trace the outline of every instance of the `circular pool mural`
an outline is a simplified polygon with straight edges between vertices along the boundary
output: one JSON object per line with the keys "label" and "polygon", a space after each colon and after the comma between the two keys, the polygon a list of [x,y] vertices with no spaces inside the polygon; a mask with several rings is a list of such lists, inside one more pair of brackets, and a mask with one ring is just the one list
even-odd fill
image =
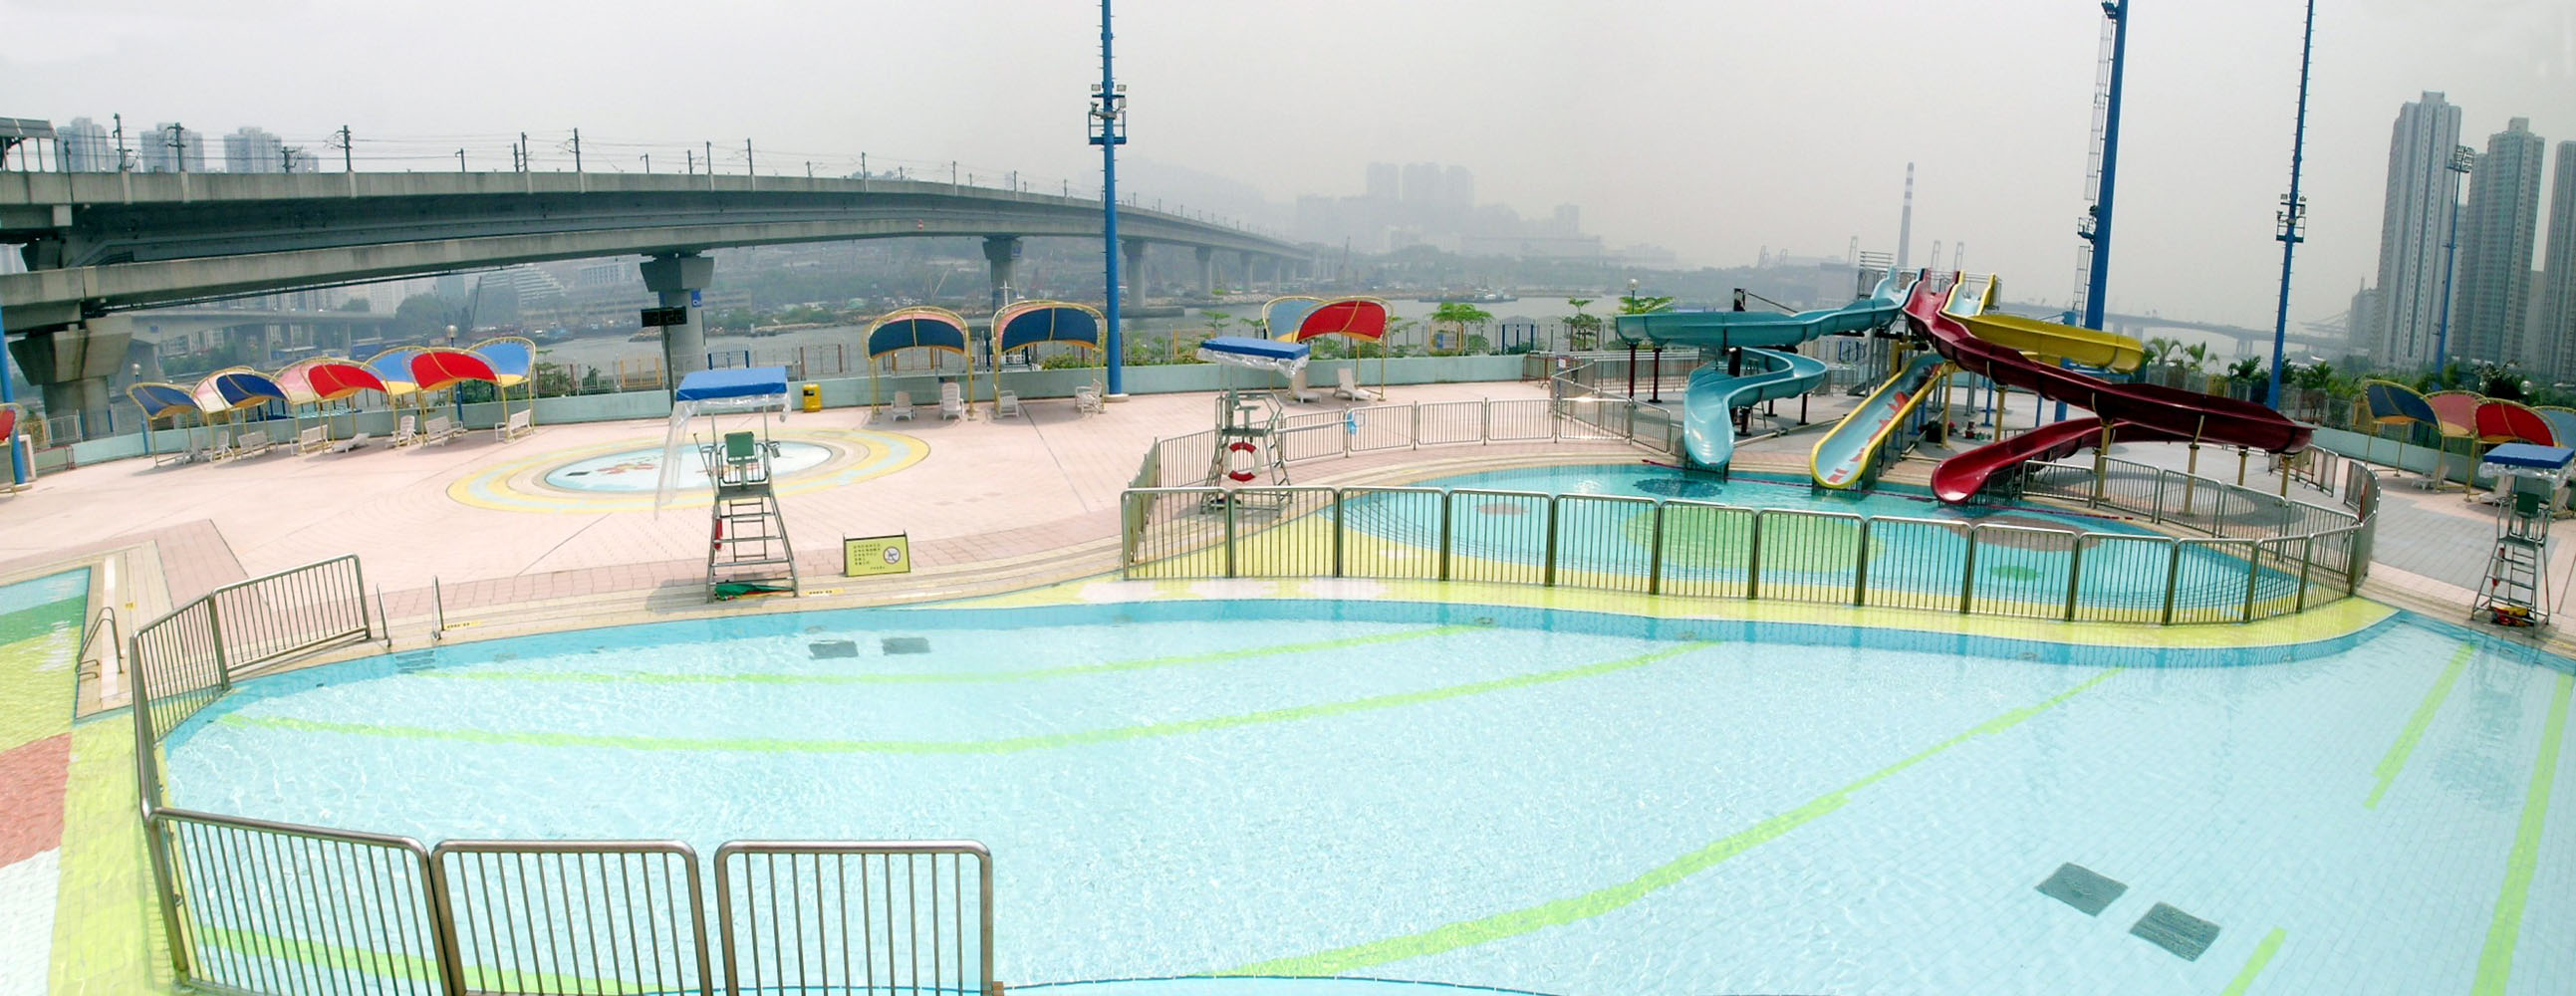
{"label": "circular pool mural", "polygon": [[[650,493],[657,490],[665,453],[658,448],[625,451],[579,460],[554,468],[542,477],[546,486],[573,491],[609,493]],[[821,466],[833,458],[834,452],[830,447],[798,441],[776,441],[771,458],[772,476],[782,478]],[[676,490],[706,489],[709,485],[702,460],[693,449],[683,448]]]}

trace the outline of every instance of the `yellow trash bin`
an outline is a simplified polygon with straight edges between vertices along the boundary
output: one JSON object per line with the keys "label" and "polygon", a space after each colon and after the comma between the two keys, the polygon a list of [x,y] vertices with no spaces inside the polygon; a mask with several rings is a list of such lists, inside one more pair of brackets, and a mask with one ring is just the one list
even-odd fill
{"label": "yellow trash bin", "polygon": [[806,412],[819,412],[823,407],[819,384],[809,382],[802,385],[802,410]]}

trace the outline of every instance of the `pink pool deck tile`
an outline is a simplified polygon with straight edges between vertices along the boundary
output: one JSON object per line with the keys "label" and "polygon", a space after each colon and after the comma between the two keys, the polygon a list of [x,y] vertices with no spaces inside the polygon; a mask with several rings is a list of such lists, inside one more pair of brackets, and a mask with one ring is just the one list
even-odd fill
{"label": "pink pool deck tile", "polygon": [[7,814],[0,822],[0,868],[58,848],[63,824],[63,796],[69,765],[71,735],[64,733],[29,742],[0,752],[0,814]]}

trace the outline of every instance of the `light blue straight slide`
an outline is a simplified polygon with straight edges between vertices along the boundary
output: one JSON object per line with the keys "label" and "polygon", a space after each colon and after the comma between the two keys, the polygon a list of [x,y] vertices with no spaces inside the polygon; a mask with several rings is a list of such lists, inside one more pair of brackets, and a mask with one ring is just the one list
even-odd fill
{"label": "light blue straight slide", "polygon": [[[1689,311],[1617,316],[1615,330],[1622,340],[1647,346],[1698,348],[1711,360],[1693,373],[1684,397],[1683,425],[1686,457],[1695,468],[1722,469],[1730,462],[1735,439],[1732,411],[1764,401],[1801,395],[1822,381],[1828,370],[1822,362],[1786,351],[1822,335],[1863,332],[1886,326],[1899,318],[1904,294],[1898,275],[1892,274],[1879,283],[1870,296],[1840,307],[1792,314],[1740,311]],[[1722,354],[1727,349],[1743,349],[1740,372],[1729,375]]]}

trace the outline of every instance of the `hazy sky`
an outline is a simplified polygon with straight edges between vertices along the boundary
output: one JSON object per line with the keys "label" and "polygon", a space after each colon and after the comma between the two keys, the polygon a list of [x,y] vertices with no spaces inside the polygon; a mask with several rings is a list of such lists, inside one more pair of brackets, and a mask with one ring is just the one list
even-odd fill
{"label": "hazy sky", "polygon": [[[1301,193],[1357,194],[1367,161],[1441,161],[1473,169],[1479,197],[1534,215],[1576,202],[1591,233],[1672,247],[1692,264],[1749,264],[1763,246],[1810,255],[1893,247],[1905,162],[1918,162],[1915,261],[1925,261],[1932,239],[1967,244],[1967,266],[2001,273],[2010,298],[2064,301],[2071,292],[2100,13],[2085,0],[1690,2],[1683,0],[1118,0],[1118,78],[1131,87],[1131,155],[1240,179],[1282,203]],[[175,3],[0,0],[2,115],[179,120],[210,135],[253,123],[310,146],[345,122],[376,163],[452,169],[458,145],[476,168],[507,168],[506,143],[522,129],[552,158],[570,128],[582,128],[589,168],[668,169],[704,139],[732,171],[750,137],[766,173],[866,150],[875,166],[963,160],[966,167],[1097,185],[1097,154],[1083,142],[1082,98],[1097,77],[1097,4],[1064,0],[809,3],[519,2]],[[2302,4],[2288,0],[2134,0],[2111,296],[2112,307],[2268,326],[2278,273],[2274,201],[2286,189]],[[2462,142],[2480,147],[2514,115],[2552,142],[2576,138],[2576,0],[2321,0],[2307,155],[2310,240],[2301,250],[2293,319],[2331,317],[2374,271],[2390,124],[2400,104],[2435,89],[2465,109]]]}

